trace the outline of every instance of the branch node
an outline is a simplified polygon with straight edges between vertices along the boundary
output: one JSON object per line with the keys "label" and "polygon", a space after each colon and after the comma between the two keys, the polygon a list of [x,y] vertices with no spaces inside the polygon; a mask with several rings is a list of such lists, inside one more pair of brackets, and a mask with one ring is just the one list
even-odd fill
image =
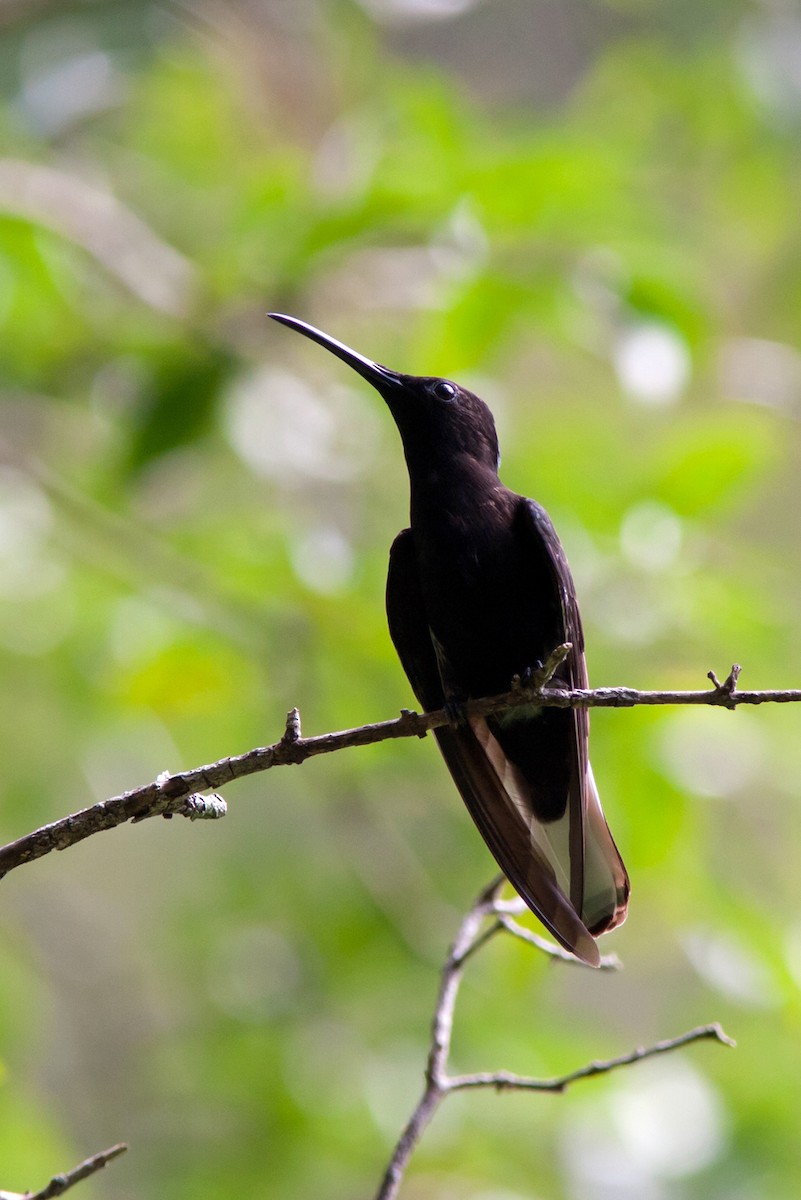
{"label": "branch node", "polygon": [[425,727],[419,727],[420,715],[414,710],[403,708],[400,711],[400,720],[404,727],[408,727],[418,738],[425,739],[429,730]]}
{"label": "branch node", "polygon": [[287,713],[284,733],[276,746],[276,761],[287,764],[300,765],[308,756],[308,752],[304,749],[302,741],[300,710],[295,706]]}
{"label": "branch node", "polygon": [[[170,790],[169,785],[174,783],[175,778],[169,770],[166,769],[159,773],[151,787],[151,794],[143,797],[143,803],[139,809],[130,814],[131,824],[139,823],[160,813],[168,820],[172,814],[171,809],[164,810],[161,806],[164,802],[159,799],[160,795],[166,800],[170,798]],[[95,808],[100,809],[105,802],[101,802]],[[156,788],[156,794],[152,795],[152,787]]]}
{"label": "branch node", "polygon": [[736,708],[735,696],[737,689],[737,685],[742,668],[740,664],[735,663],[725,680],[722,683],[711,669],[708,673],[708,677],[714,685],[716,696],[714,702],[732,710]]}
{"label": "branch node", "polygon": [[285,731],[281,739],[281,744],[285,746],[293,745],[301,740],[301,721],[299,709],[294,707],[287,713]]}
{"label": "branch node", "polygon": [[[187,785],[187,774],[182,772],[175,773],[165,770],[158,775],[155,781],[155,785],[161,795],[171,801],[182,799],[189,794],[190,789]],[[152,815],[152,801],[142,816]],[[199,780],[195,780],[196,785]],[[174,809],[170,811],[178,811]]]}

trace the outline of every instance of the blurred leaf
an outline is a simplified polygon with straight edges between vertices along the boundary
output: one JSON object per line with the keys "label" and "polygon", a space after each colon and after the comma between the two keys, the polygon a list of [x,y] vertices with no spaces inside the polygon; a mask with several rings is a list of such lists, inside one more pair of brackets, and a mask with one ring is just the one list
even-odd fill
{"label": "blurred leaf", "polygon": [[165,455],[179,447],[196,441],[210,430],[220,393],[235,365],[234,356],[226,351],[198,344],[179,344],[164,352],[153,365],[151,376],[143,388],[140,402],[134,414],[134,423],[127,445],[127,470],[134,476],[153,459]]}

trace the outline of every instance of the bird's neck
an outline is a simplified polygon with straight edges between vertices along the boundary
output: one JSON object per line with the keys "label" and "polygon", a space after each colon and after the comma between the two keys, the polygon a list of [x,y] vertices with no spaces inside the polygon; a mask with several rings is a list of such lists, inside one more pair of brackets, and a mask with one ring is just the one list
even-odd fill
{"label": "bird's neck", "polygon": [[449,514],[460,514],[463,518],[465,511],[476,511],[503,487],[494,467],[480,462],[473,457],[458,454],[447,457],[409,463],[411,523],[413,527],[438,521]]}

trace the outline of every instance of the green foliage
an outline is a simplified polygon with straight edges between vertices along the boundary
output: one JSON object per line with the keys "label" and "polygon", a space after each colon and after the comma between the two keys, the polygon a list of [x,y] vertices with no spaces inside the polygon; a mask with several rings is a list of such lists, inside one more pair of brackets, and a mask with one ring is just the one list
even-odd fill
{"label": "green foliage", "polygon": [[[489,400],[499,419],[506,482],[546,503],[564,539],[579,585],[594,683],[692,687],[742,661],[744,687],[797,686],[801,646],[798,540],[799,284],[798,91],[776,56],[781,19],[750,6],[610,3],[604,32],[564,62],[565,88],[547,107],[505,101],[502,5],[483,60],[462,74],[425,23],[408,42],[349,5],[220,7],[213,26],[154,24],[150,5],[91,4],[65,18],[43,11],[5,36],[8,88],[0,113],[6,157],[50,167],[47,220],[25,189],[0,186],[0,447],[0,736],[3,840],[155,776],[275,740],[296,703],[308,733],[389,717],[411,700],[386,634],[382,603],[387,546],[406,518],[405,474],[390,418],[343,367],[266,320],[269,308],[297,313],[397,369],[457,375]],[[458,916],[493,869],[431,745],[402,743],[351,752],[252,779],[227,790],[230,814],[219,827],[156,822],[107,834],[7,877],[0,931],[0,1187],[21,1190],[120,1138],[133,1149],[93,1184],[97,1196],[369,1196],[419,1088],[437,971]],[[519,945],[498,943],[472,963],[457,1020],[458,1065],[552,1074],[716,1018],[740,1042],[736,1054],[705,1046],[562,1097],[457,1096],[437,1119],[412,1166],[408,1197],[777,1197],[797,1195],[801,957],[797,713],[791,708],[749,712],[648,710],[599,713],[593,720],[593,760],[611,824],[634,880],[631,919],[610,941],[627,964],[620,977],[551,969]],[[134,241],[99,241],[102,212],[88,207],[76,236],[68,181],[111,195],[142,224]],[[448,25],[458,50],[479,7]],[[85,52],[71,83],[56,72]]]}

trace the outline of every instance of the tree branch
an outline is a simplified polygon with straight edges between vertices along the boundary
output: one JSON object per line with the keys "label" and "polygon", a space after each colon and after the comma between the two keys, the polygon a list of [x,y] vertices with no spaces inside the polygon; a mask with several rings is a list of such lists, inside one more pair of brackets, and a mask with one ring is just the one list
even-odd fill
{"label": "tree branch", "polygon": [[[501,876],[483,890],[461,924],[442,970],[440,986],[432,1022],[431,1041],[422,1096],[401,1133],[374,1200],[395,1200],[414,1149],[443,1100],[453,1091],[477,1088],[563,1093],[574,1082],[614,1071],[647,1058],[670,1052],[696,1041],[711,1040],[730,1046],[736,1045],[716,1023],[698,1027],[682,1034],[604,1061],[595,1061],[564,1075],[548,1079],[525,1077],[502,1071],[498,1072],[450,1075],[448,1069],[455,1005],[467,960],[499,932],[508,931],[519,937],[527,931],[511,922],[510,913],[524,910],[523,901],[501,901],[498,894],[505,880]],[[552,955],[583,968],[584,964],[562,949],[535,937],[525,936],[525,940]],[[612,970],[619,965],[615,956],[602,959],[601,967]],[[481,927],[486,918],[494,918],[493,923],[483,931]]]}
{"label": "tree branch", "polygon": [[83,1161],[67,1173],[57,1175],[42,1189],[36,1192],[17,1193],[0,1190],[0,1200],[50,1200],[54,1197],[59,1196],[77,1183],[93,1175],[127,1150],[127,1144],[120,1143]]}
{"label": "tree branch", "polygon": [[[0,878],[17,867],[56,850],[63,850],[103,830],[157,816],[220,817],[225,813],[225,803],[219,796],[203,797],[197,793],[213,790],[242,777],[284,765],[301,764],[311,757],[392,739],[425,736],[431,730],[447,725],[450,718],[444,709],[421,714],[404,709],[398,718],[306,738],[302,737],[299,712],[295,708],[288,714],[285,732],[278,742],[178,774],[163,773],[153,782],[88,807],[38,829],[0,848]],[[801,689],[758,691],[742,691],[736,686],[741,667],[735,665],[723,684],[710,672],[714,687],[703,691],[640,691],[625,687],[567,690],[538,684],[564,656],[565,647],[557,647],[543,668],[533,673],[531,681],[515,679],[509,692],[497,696],[467,702],[464,707],[466,715],[485,715],[532,703],[543,707],[628,708],[640,705],[700,705],[736,708],[740,705],[801,702]]]}

